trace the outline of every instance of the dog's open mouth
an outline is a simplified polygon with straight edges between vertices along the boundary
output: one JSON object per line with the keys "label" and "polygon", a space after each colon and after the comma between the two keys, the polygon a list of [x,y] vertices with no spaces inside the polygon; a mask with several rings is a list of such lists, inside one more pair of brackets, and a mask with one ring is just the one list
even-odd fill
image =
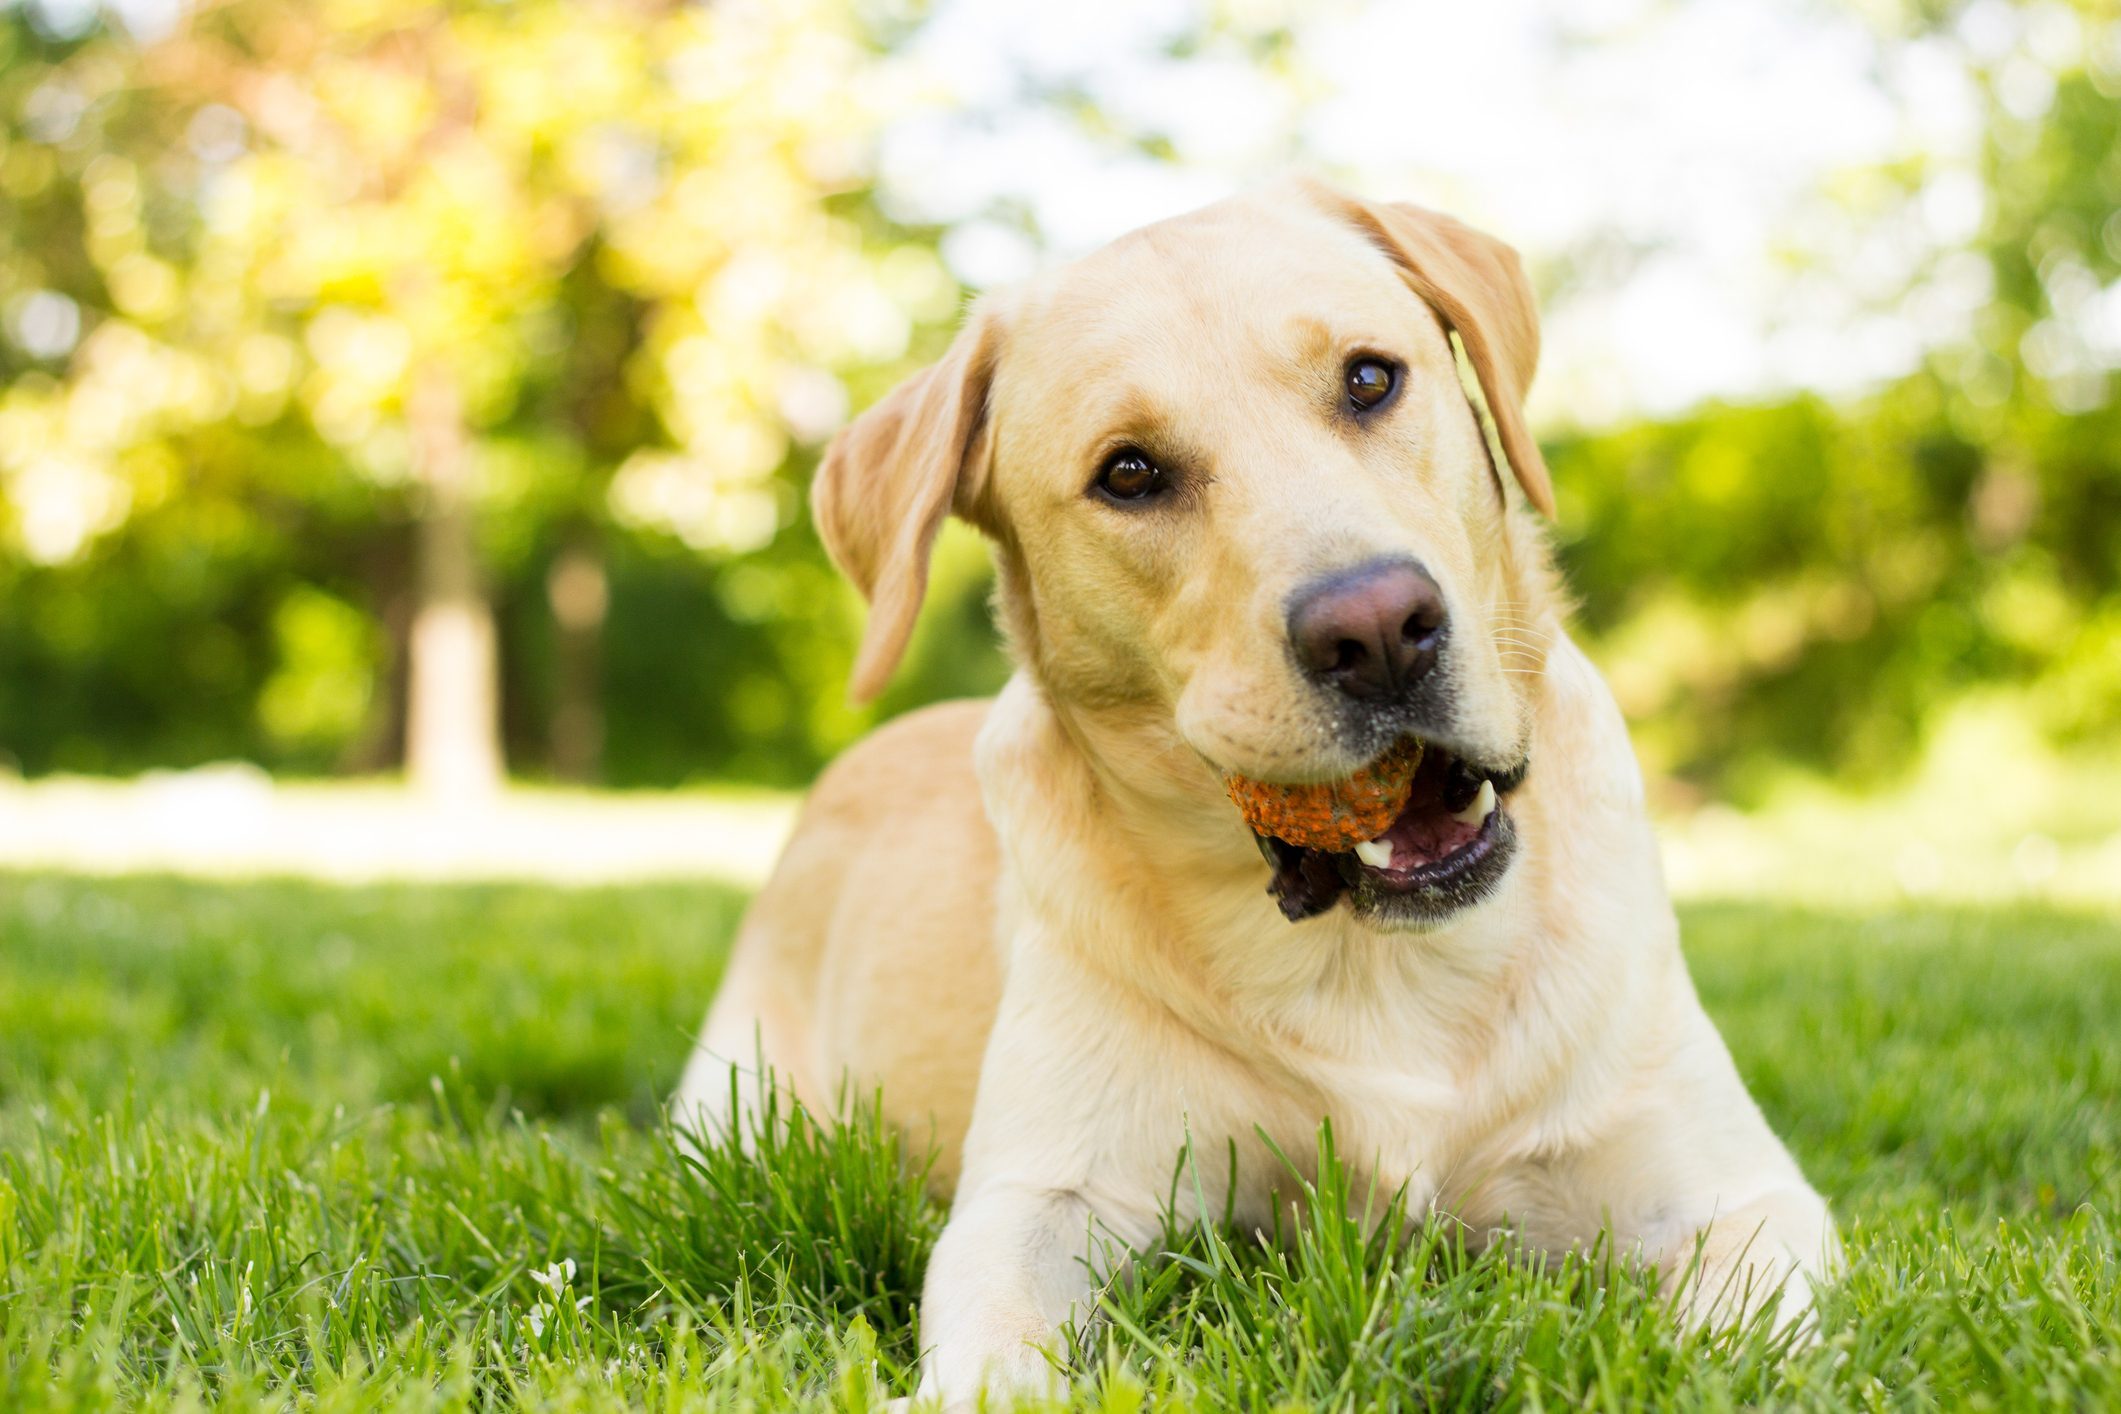
{"label": "dog's open mouth", "polygon": [[1359,911],[1410,919],[1435,919],[1485,897],[1507,869],[1516,838],[1504,800],[1524,779],[1525,762],[1499,769],[1479,767],[1432,745],[1422,752],[1406,801],[1380,834],[1340,852],[1304,847],[1263,833],[1257,836],[1261,852],[1273,872],[1269,889],[1285,916],[1295,922],[1329,911],[1345,893]]}

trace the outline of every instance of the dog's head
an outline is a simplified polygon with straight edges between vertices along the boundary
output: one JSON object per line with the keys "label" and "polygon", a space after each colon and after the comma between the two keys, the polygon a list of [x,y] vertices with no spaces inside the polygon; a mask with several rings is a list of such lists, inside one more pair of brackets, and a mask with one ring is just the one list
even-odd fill
{"label": "dog's head", "polygon": [[813,490],[818,526],[835,559],[873,602],[852,687],[858,697],[878,691],[900,655],[923,595],[929,546],[952,508],[997,542],[1010,634],[1055,704],[1158,722],[1223,775],[1294,787],[1342,781],[1417,738],[1427,750],[1403,810],[1375,840],[1336,854],[1261,836],[1285,912],[1302,918],[1344,895],[1380,921],[1432,919],[1482,898],[1507,869],[1514,836],[1501,798],[1522,778],[1550,589],[1538,531],[1508,510],[1506,493],[1453,350],[1456,334],[1510,470],[1533,506],[1551,509],[1548,475],[1522,415],[1539,343],[1532,297],[1513,250],[1456,220],[1410,206],[1364,203],[1310,183],[1278,187],[1143,229],[1007,299],[980,304],[946,357],[858,418],[831,446]]}

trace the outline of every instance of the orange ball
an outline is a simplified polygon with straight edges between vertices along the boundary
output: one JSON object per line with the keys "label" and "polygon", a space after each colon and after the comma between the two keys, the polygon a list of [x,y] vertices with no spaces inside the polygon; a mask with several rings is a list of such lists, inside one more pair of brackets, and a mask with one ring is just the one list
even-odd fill
{"label": "orange ball", "polygon": [[1313,785],[1278,785],[1233,775],[1226,778],[1226,790],[1254,831],[1299,847],[1340,853],[1383,834],[1404,807],[1423,756],[1422,742],[1410,737],[1404,739],[1375,761],[1343,780]]}

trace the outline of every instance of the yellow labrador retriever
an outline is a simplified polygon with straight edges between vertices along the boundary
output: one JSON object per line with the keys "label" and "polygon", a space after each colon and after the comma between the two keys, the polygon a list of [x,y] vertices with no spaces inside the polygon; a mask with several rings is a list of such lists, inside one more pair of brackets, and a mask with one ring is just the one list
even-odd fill
{"label": "yellow labrador retriever", "polygon": [[[763,1062],[816,1109],[847,1080],[940,1156],[935,1182],[954,1201],[922,1299],[923,1394],[953,1400],[1050,1386],[1058,1328],[1082,1309],[1105,1253],[1150,1240],[1188,1133],[1212,1204],[1264,1225],[1288,1174],[1260,1136],[1304,1156],[1323,1117],[1360,1178],[1463,1221],[1475,1238],[1555,1252],[1607,1233],[1672,1274],[1698,1262],[1696,1317],[1769,1298],[1792,1320],[1833,1261],[1829,1214],[1752,1102],[1687,976],[1623,718],[1572,640],[1540,521],[1552,489],[1521,410],[1539,344],[1532,296],[1511,248],[1444,215],[1283,185],[1143,229],[1011,296],[982,301],[946,357],[859,418],[831,446],[814,487],[816,522],[836,561],[873,602],[853,689],[871,695],[886,681],[915,621],[938,524],[953,510],[992,539],[1015,675],[996,701],[941,706],[894,721],[827,771],[744,928],[677,1101],[682,1118],[730,1124],[731,1069]],[[1337,854],[1254,836],[1224,789],[1227,776],[1292,785],[1342,780],[1411,736],[1428,748],[1406,807],[1378,838]],[[1458,370],[1454,333],[1493,423],[1493,448]]]}

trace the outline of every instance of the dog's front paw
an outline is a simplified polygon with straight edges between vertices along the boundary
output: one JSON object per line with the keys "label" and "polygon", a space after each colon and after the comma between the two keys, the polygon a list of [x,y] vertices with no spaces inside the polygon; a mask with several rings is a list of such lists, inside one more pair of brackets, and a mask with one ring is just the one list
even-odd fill
{"label": "dog's front paw", "polygon": [[981,1403],[976,1397],[944,1400],[932,1393],[893,1398],[880,1406],[881,1414],[977,1414]]}
{"label": "dog's front paw", "polygon": [[915,1395],[894,1404],[893,1408],[930,1414],[975,1414],[982,1409],[997,1411],[1012,1409],[1028,1399],[1050,1403],[1067,1397],[1068,1378],[1040,1346],[1027,1342],[972,1360],[950,1360],[940,1351],[930,1357]]}

